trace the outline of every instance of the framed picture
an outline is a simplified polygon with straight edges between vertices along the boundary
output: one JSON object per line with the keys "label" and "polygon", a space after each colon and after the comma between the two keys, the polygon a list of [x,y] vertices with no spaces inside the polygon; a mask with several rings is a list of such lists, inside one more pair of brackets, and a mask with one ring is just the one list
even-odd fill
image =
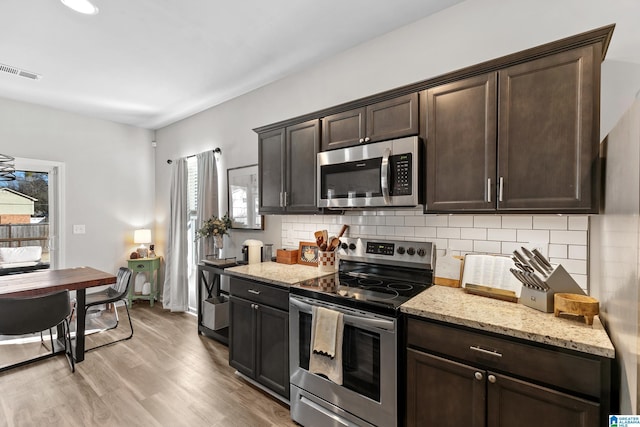
{"label": "framed picture", "polygon": [[319,248],[315,242],[300,242],[299,247],[298,264],[313,266],[317,266],[318,260],[318,254]]}

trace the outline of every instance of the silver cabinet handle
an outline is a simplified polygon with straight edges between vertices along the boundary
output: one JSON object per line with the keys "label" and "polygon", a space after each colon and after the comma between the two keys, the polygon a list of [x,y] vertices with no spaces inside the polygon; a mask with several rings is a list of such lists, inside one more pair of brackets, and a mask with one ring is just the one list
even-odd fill
{"label": "silver cabinet handle", "polygon": [[491,178],[488,178],[487,181],[487,202],[491,203]]}
{"label": "silver cabinet handle", "polygon": [[488,381],[491,383],[496,383],[497,380],[495,376],[493,375],[489,375],[488,377]]}
{"label": "silver cabinet handle", "polygon": [[280,207],[284,207],[283,204],[283,192],[280,192],[279,197],[279,205]]}
{"label": "silver cabinet handle", "polygon": [[252,289],[248,289],[248,292],[255,295],[260,295],[260,291],[259,291]]}
{"label": "silver cabinet handle", "polygon": [[359,141],[361,143],[365,142],[364,141],[364,138],[360,138]]}
{"label": "silver cabinet handle", "polygon": [[285,208],[288,204],[287,197],[288,199],[288,194],[289,193],[285,192],[284,191],[283,204]]}
{"label": "silver cabinet handle", "polygon": [[502,202],[503,200],[503,185],[504,181],[502,175],[499,179],[499,201]]}
{"label": "silver cabinet handle", "polygon": [[475,372],[474,377],[475,375],[475,379],[480,380],[484,379],[483,378],[483,374],[480,372]]}
{"label": "silver cabinet handle", "polygon": [[364,140],[365,142],[369,142],[371,140],[370,137],[365,137]]}
{"label": "silver cabinet handle", "polygon": [[496,351],[492,350],[487,350],[482,348],[478,346],[470,346],[470,350],[476,351],[484,354],[493,356],[498,357],[502,357],[502,354]]}

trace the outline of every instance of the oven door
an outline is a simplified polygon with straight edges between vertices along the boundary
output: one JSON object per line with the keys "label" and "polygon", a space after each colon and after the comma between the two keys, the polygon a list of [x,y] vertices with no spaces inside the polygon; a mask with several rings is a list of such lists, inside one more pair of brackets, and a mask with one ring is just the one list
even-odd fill
{"label": "oven door", "polygon": [[[372,314],[339,306],[297,295],[290,295],[290,339],[291,411],[292,419],[303,425],[316,425],[321,418],[325,421],[322,425],[333,425],[336,419],[341,419],[344,425],[360,425],[362,420],[372,424],[390,426],[397,426],[397,319]],[[343,356],[343,384],[339,385],[320,375],[308,372],[311,343],[312,305],[325,307],[344,313]],[[355,422],[348,420],[354,416],[361,420]]]}

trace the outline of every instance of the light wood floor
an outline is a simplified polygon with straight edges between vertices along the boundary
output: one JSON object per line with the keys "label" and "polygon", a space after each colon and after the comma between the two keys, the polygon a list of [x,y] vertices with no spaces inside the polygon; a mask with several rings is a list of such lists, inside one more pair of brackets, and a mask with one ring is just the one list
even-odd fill
{"label": "light wood floor", "polygon": [[[146,302],[134,303],[132,313],[135,334],[132,339],[86,353],[85,361],[77,365],[75,374],[71,373],[65,357],[61,355],[0,374],[0,426],[255,426],[296,426],[290,419],[288,407],[239,378],[228,364],[228,350],[226,346],[197,333],[196,320],[192,315],[171,313],[157,306],[150,308]],[[122,311],[119,329],[123,332],[127,330],[126,314]],[[8,352],[0,346],[0,352]]]}

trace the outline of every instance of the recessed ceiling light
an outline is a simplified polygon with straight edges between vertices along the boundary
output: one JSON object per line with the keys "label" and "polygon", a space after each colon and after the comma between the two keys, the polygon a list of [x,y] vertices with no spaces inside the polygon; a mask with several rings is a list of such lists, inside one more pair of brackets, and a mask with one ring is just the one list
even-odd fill
{"label": "recessed ceiling light", "polygon": [[66,6],[77,12],[84,14],[90,15],[94,15],[98,13],[99,9],[88,0],[60,0]]}

